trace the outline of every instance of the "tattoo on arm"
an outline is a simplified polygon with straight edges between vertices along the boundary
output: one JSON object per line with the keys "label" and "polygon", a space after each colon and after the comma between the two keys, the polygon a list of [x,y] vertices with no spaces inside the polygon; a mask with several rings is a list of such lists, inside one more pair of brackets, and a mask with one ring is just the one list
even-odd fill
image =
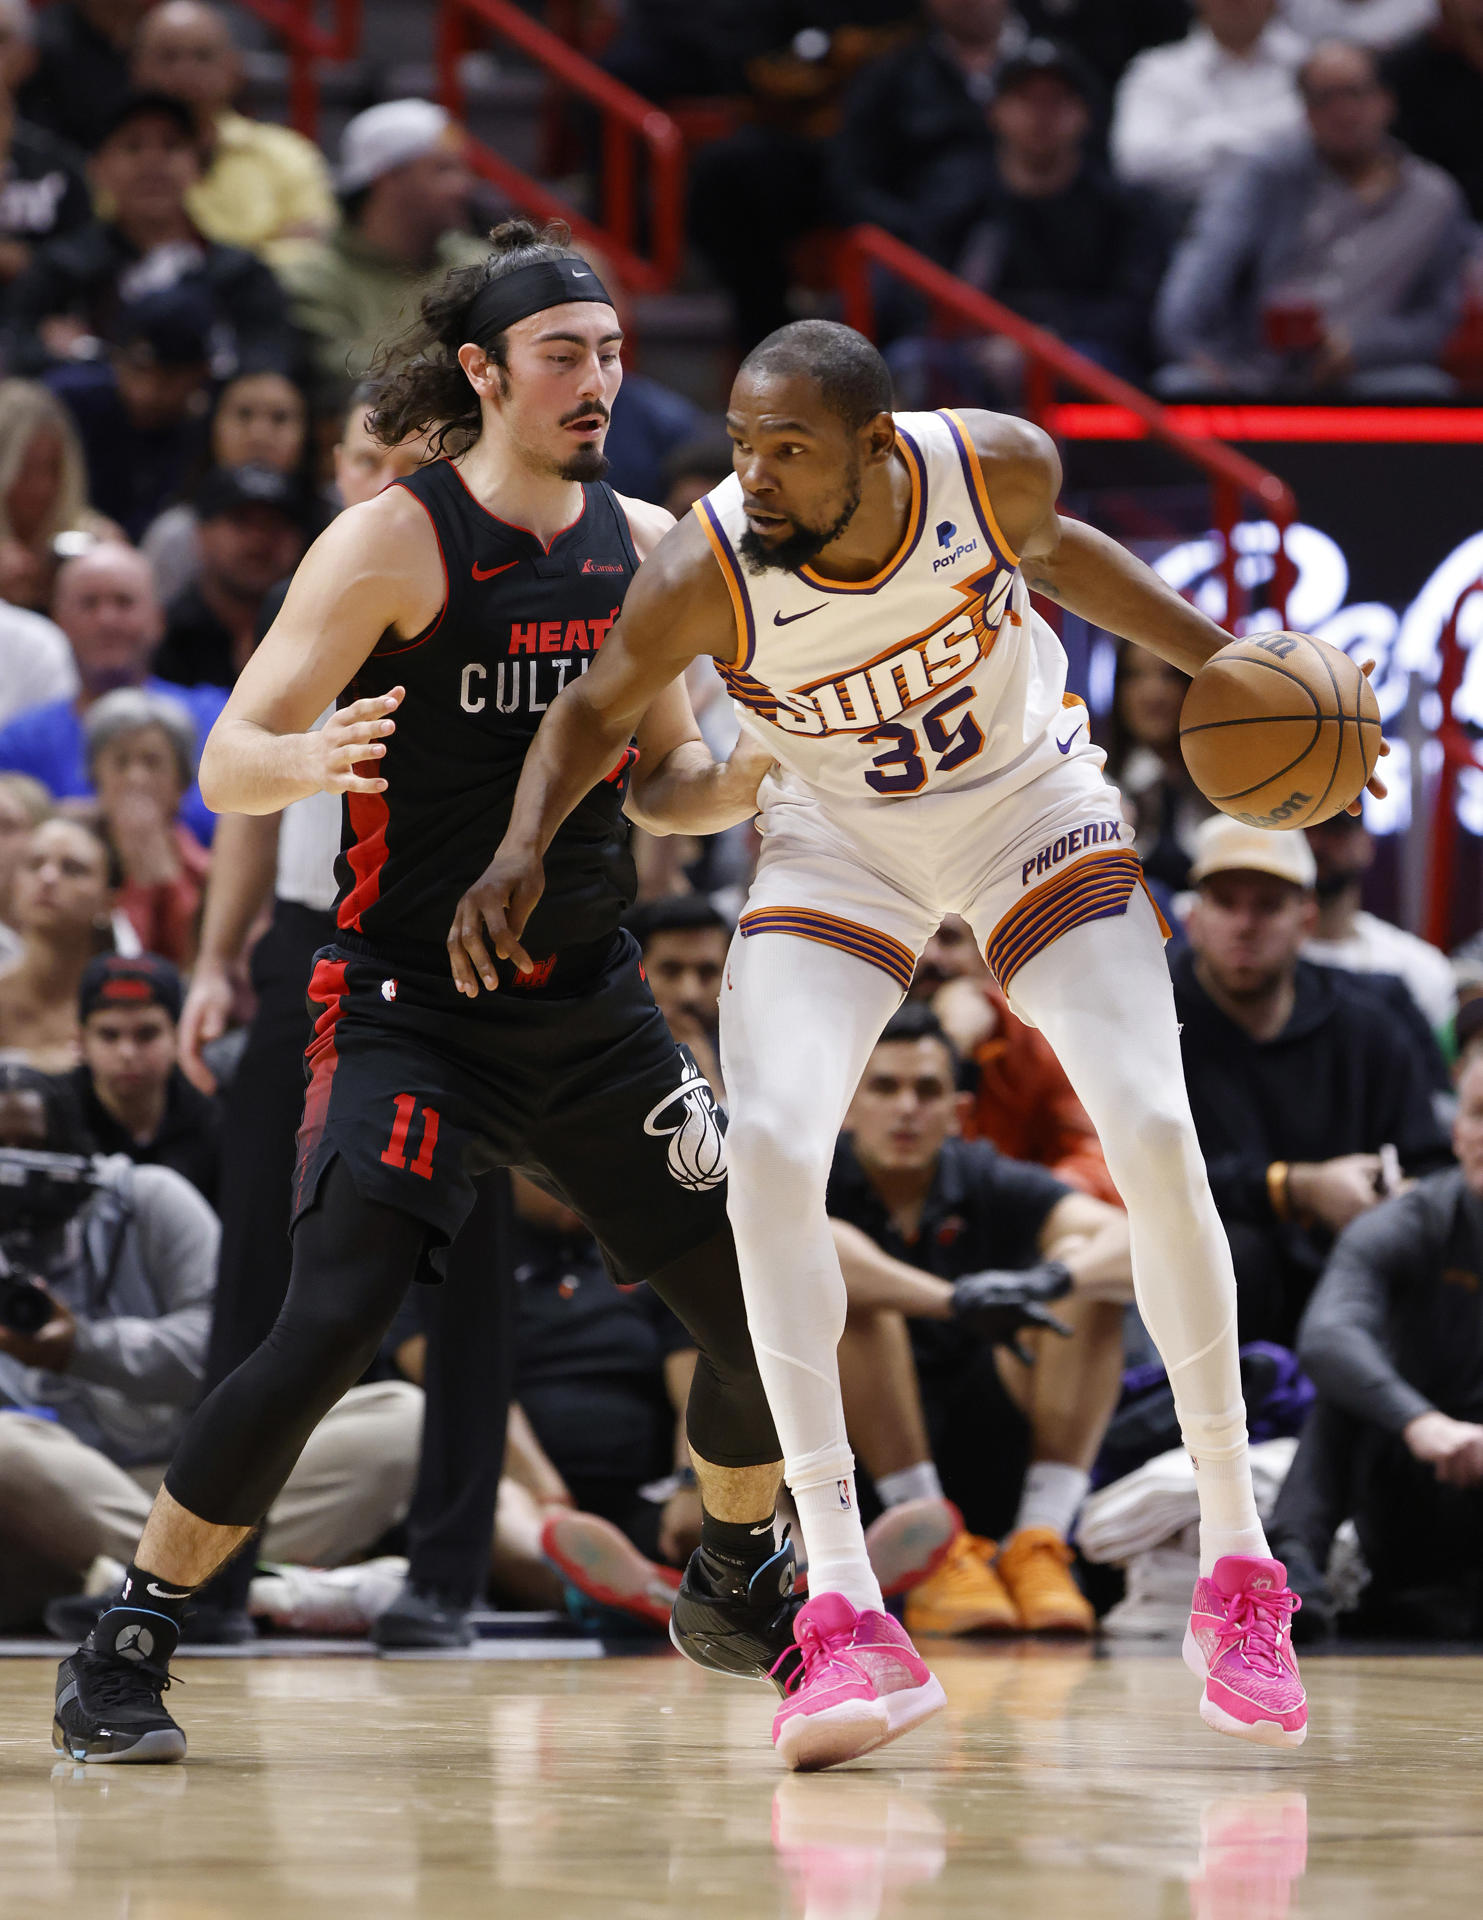
{"label": "tattoo on arm", "polygon": [[1052,580],[1042,572],[1032,572],[1026,569],[1022,569],[1026,585],[1031,591],[1059,602],[1060,596]]}

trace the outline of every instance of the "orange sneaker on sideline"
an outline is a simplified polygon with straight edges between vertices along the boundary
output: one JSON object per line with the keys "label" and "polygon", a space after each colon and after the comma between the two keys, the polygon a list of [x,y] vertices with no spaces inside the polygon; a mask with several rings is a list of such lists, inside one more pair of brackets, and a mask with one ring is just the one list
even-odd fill
{"label": "orange sneaker on sideline", "polygon": [[1015,1632],[1021,1625],[1013,1600],[994,1568],[995,1543],[964,1532],[958,1534],[938,1568],[930,1577],[908,1591],[904,1611],[909,1635],[964,1635],[979,1632]]}
{"label": "orange sneaker on sideline", "polygon": [[1096,1627],[1096,1613],[1071,1576],[1072,1549],[1049,1527],[1024,1528],[1012,1534],[997,1556],[997,1570],[1018,1614],[1019,1623],[1025,1631],[1094,1634]]}

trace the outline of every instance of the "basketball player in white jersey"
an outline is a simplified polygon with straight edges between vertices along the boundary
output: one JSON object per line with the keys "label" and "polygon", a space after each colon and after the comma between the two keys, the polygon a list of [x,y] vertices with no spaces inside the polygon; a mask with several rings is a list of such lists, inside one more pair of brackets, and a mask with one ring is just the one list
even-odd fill
{"label": "basketball player in white jersey", "polygon": [[736,471],[665,537],[642,567],[598,660],[551,708],[527,757],[507,835],[481,882],[463,898],[448,941],[455,979],[471,995],[497,984],[488,949],[528,966],[518,938],[543,885],[541,856],[563,818],[608,768],[657,692],[703,652],[718,660],[745,724],[777,757],[761,792],[762,857],[729,959],[722,999],[722,1065],[731,1098],[730,1200],[749,1321],[809,1552],[810,1599],[796,1620],[802,1674],[777,1715],[773,1738],[790,1764],[831,1764],[891,1739],[940,1705],[942,1692],[883,1605],[864,1550],[835,1364],[847,1303],[823,1204],[836,1135],[876,1037],[904,994],[920,951],[945,914],[964,915],[1018,1015],[1043,1029],[1091,1116],[1129,1214],[1139,1306],[1166,1364],[1201,1494],[1201,1562],[1184,1656],[1204,1681],[1201,1716],[1216,1729],[1270,1745],[1301,1743],[1307,1703],[1289,1641],[1295,1598],[1267,1547],[1252,1494],[1237,1356],[1234,1272],[1190,1119],[1160,922],[1080,702],[1065,692],[1066,656],[1028,601],[1031,588],[1192,673],[1230,637],[1105,535],[1055,512],[1061,472],[1052,442],[1023,421],[984,413],[892,414],[888,370],[864,337],[833,323],[806,320],[769,335],[739,371],[728,415]]}

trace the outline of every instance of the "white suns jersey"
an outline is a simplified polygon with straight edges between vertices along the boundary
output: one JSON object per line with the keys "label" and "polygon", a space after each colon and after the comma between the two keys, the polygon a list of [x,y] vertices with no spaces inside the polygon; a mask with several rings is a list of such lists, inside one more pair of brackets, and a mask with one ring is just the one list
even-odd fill
{"label": "white suns jersey", "polygon": [[992,802],[1089,747],[1083,706],[1065,694],[1066,657],[1057,637],[1032,611],[1018,564],[998,528],[965,425],[950,411],[895,414],[898,444],[911,476],[911,504],[902,548],[875,577],[855,584],[825,579],[811,569],[750,571],[739,556],[746,525],[740,480],[733,474],[695,506],[729,586],[738,626],[738,653],[720,670],[744,723],[772,749],[781,766],[828,808],[877,817],[911,795],[970,792]]}

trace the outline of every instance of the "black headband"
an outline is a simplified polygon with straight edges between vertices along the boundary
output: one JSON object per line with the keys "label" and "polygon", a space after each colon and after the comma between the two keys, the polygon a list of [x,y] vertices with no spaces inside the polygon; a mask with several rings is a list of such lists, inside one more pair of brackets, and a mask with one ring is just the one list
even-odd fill
{"label": "black headband", "polygon": [[571,302],[613,303],[594,271],[584,261],[570,256],[531,264],[487,281],[473,300],[466,325],[467,337],[482,346],[516,322],[546,309]]}

